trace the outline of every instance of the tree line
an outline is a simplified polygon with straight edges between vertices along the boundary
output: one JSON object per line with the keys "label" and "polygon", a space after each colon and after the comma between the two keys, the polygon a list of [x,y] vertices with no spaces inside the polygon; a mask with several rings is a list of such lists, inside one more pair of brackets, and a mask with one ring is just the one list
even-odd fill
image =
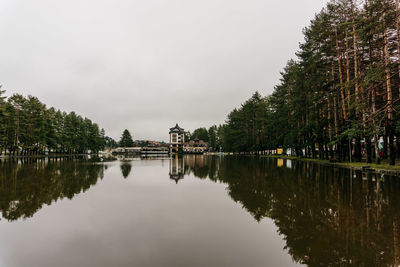
{"label": "tree line", "polygon": [[87,153],[89,150],[95,153],[99,151],[104,147],[105,141],[105,132],[89,119],[81,117],[74,112],[67,113],[53,108],[48,108],[35,97],[31,96],[25,97],[19,94],[15,94],[8,98],[4,96],[5,91],[0,89],[0,155],[4,152],[7,154],[15,156],[20,155],[26,156],[43,154],[47,153],[70,154],[74,154]]}
{"label": "tree line", "polygon": [[219,127],[219,138],[225,151],[259,151],[279,148],[292,148],[294,155],[341,161],[361,161],[364,156],[367,162],[375,161],[380,164],[381,159],[388,159],[391,165],[395,165],[396,155],[400,157],[400,122],[399,117],[400,101],[400,21],[399,0],[338,0],[329,2],[325,8],[315,16],[310,25],[303,30],[305,40],[300,45],[296,60],[290,60],[281,73],[281,79],[271,96],[263,97],[257,92],[239,108],[234,110],[229,114],[225,124]]}

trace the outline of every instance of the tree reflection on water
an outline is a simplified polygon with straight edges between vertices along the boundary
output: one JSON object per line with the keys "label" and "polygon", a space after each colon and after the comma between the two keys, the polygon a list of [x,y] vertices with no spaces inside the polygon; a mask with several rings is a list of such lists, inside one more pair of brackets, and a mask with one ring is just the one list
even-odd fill
{"label": "tree reflection on water", "polygon": [[0,209],[3,218],[9,221],[13,221],[21,218],[25,219],[33,216],[45,204],[49,205],[60,199],[66,198],[71,199],[77,194],[84,192],[97,183],[98,179],[104,178],[104,172],[108,166],[104,164],[97,164],[90,161],[79,159],[79,161],[72,159],[59,158],[57,159],[33,159],[25,161],[10,160],[0,164]]}
{"label": "tree reflection on water", "polygon": [[125,161],[121,163],[120,166],[122,174],[122,175],[125,179],[128,178],[129,175],[131,171],[132,167],[132,165],[130,161]]}
{"label": "tree reflection on water", "polygon": [[[217,157],[196,155],[169,159],[169,178],[182,178],[189,175],[215,182],[226,184],[228,195],[239,204],[258,222],[266,218],[272,219],[278,228],[286,243],[286,249],[296,262],[312,266],[341,266],[345,265],[364,266],[398,266],[400,262],[399,227],[400,207],[400,177],[382,176],[378,174],[325,166],[310,162],[284,160],[279,162],[274,159],[251,157]],[[49,205],[60,199],[67,198],[72,199],[75,195],[84,192],[103,178],[107,165],[83,160],[47,159],[24,162],[7,161],[0,164],[0,210],[4,219],[10,221],[32,217],[45,204]],[[126,161],[119,164],[122,176],[128,177],[132,170],[132,162]]]}
{"label": "tree reflection on water", "polygon": [[364,266],[397,266],[400,262],[399,232],[400,184],[399,177],[382,176],[374,173],[364,173],[354,170],[331,167],[309,162],[285,160],[285,164],[276,160],[264,158],[204,157],[194,157],[185,161],[187,173],[202,179],[208,178],[213,181],[225,183],[230,196],[235,202],[239,203],[258,221],[267,217],[272,219],[279,229],[279,233],[284,236],[287,250],[296,262],[313,266],[341,266],[345,265]]}

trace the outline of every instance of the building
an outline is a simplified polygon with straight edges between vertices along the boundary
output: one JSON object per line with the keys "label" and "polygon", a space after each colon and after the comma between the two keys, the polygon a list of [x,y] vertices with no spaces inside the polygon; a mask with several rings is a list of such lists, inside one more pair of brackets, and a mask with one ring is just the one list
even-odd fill
{"label": "building", "polygon": [[184,153],[189,154],[202,154],[207,151],[208,151],[208,143],[202,140],[200,140],[196,138],[196,139],[190,141],[185,143],[183,149]]}
{"label": "building", "polygon": [[112,154],[140,154],[141,152],[141,148],[139,147],[119,147],[112,150]]}
{"label": "building", "polygon": [[163,142],[161,142],[153,140],[136,140],[135,142],[138,146],[143,147],[159,147],[165,145],[165,143]]}
{"label": "building", "polygon": [[176,124],[176,126],[170,129],[169,136],[170,134],[170,153],[174,153],[183,152],[183,145],[185,141],[184,138],[184,133],[185,135],[184,129],[178,126],[178,124]]}

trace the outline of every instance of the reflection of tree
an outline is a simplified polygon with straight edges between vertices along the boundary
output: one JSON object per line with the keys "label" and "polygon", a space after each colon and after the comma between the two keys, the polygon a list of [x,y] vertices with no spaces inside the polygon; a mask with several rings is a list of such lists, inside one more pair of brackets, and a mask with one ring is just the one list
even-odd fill
{"label": "reflection of tree", "polygon": [[234,201],[242,204],[245,209],[258,221],[266,217],[272,218],[279,229],[279,233],[285,236],[286,248],[292,256],[295,261],[312,266],[341,266],[345,265],[364,266],[389,266],[398,265],[400,261],[399,229],[400,195],[400,180],[395,177],[381,177],[373,173],[364,174],[358,171],[330,167],[307,162],[293,162],[292,169],[276,167],[276,160],[225,157],[220,160],[212,157],[205,157],[198,168],[195,163],[190,166],[191,172],[195,175],[201,170],[200,178],[204,179],[204,166],[208,166],[208,177],[212,180],[226,183],[229,194]]}
{"label": "reflection of tree", "polygon": [[216,157],[209,157],[201,155],[188,155],[184,157],[185,159],[185,174],[188,174],[193,173],[193,175],[199,178],[203,179],[208,177],[211,178],[215,176],[216,168],[215,170],[216,162]]}
{"label": "reflection of tree", "polygon": [[59,199],[67,198],[71,199],[77,194],[84,192],[97,182],[99,178],[103,178],[106,165],[97,164],[88,162],[84,163],[71,160],[66,160],[47,162],[44,160],[39,160],[24,164],[18,164],[11,162],[2,164],[0,168],[0,209],[2,217],[10,221],[16,220],[20,218],[27,218],[31,217],[45,204],[49,205]]}
{"label": "reflection of tree", "polygon": [[122,162],[120,166],[123,177],[126,178],[128,177],[131,171],[132,167],[132,166],[130,162]]}
{"label": "reflection of tree", "polygon": [[185,175],[190,175],[191,173],[195,176],[202,179],[209,178],[215,180],[218,168],[217,161],[218,159],[215,157],[211,157],[200,155],[185,155],[182,157],[176,157],[170,158],[170,171],[169,169],[170,178],[177,182],[182,179],[183,179]]}

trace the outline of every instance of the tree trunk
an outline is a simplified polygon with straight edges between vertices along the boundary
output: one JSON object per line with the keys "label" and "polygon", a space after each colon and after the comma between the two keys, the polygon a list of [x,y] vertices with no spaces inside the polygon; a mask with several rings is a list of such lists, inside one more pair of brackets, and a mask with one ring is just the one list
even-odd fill
{"label": "tree trunk", "polygon": [[365,144],[366,144],[367,161],[367,163],[372,163],[372,155],[371,146],[371,142],[370,138],[366,138]]}
{"label": "tree trunk", "polygon": [[[357,36],[354,12],[354,5],[352,0],[351,2],[352,14],[353,46],[353,50],[354,56],[353,54],[354,62],[354,70],[355,92],[356,115],[357,120],[359,118],[360,100],[359,80],[358,67],[358,38]],[[357,160],[359,162],[361,162],[362,158],[362,150],[360,138],[358,137],[356,142]],[[365,136],[366,120],[365,109],[364,107],[361,108],[363,127],[363,133],[361,137],[364,136],[364,144],[367,145],[366,139]]]}
{"label": "tree trunk", "polygon": [[382,158],[385,159],[389,158],[388,157],[388,137],[387,133],[388,129],[386,126],[386,132],[383,136],[383,154]]}
{"label": "tree trunk", "polygon": [[347,28],[345,31],[345,36],[346,58],[346,92],[347,104],[347,108],[351,107],[350,106],[350,94],[351,96],[350,87],[350,65],[349,52],[348,33]]}
{"label": "tree trunk", "polygon": [[393,122],[393,114],[392,99],[391,78],[390,65],[390,61],[388,38],[386,32],[384,35],[384,48],[385,74],[386,78],[387,100],[387,133],[389,138],[390,158],[390,165],[395,165],[395,151],[393,141],[394,143]]}
{"label": "tree trunk", "polygon": [[378,164],[380,164],[379,142],[379,138],[377,133],[376,124],[376,118],[375,120],[376,112],[376,92],[374,87],[372,90],[371,103],[372,101],[372,118],[373,116],[372,125],[374,133],[374,146],[376,162]]}
{"label": "tree trunk", "polygon": [[[336,94],[333,94],[333,102],[334,112],[334,121],[335,137],[339,136],[338,135],[339,129],[338,122],[337,99]],[[334,65],[334,61],[332,61],[332,82],[334,83],[335,78]],[[336,145],[334,153],[334,156],[337,160],[340,156],[337,155],[338,148],[337,145]]]}
{"label": "tree trunk", "polygon": [[[396,21],[397,39],[397,46],[398,60],[397,65],[398,63],[398,70],[399,80],[400,78],[400,13],[399,4],[399,0],[396,0]],[[400,97],[400,86],[398,87],[399,95]]]}
{"label": "tree trunk", "polygon": [[340,86],[341,100],[343,116],[344,120],[347,121],[347,115],[345,103],[345,95],[343,83],[343,76],[341,58],[339,47],[337,29],[336,25],[335,27],[336,45],[336,51],[338,63],[339,77]]}
{"label": "tree trunk", "polygon": [[362,154],[361,141],[359,137],[358,136],[355,140],[355,159],[357,162],[361,162],[362,160]]}
{"label": "tree trunk", "polygon": [[397,158],[399,158],[400,156],[400,137],[398,134],[396,137],[396,146]]}

